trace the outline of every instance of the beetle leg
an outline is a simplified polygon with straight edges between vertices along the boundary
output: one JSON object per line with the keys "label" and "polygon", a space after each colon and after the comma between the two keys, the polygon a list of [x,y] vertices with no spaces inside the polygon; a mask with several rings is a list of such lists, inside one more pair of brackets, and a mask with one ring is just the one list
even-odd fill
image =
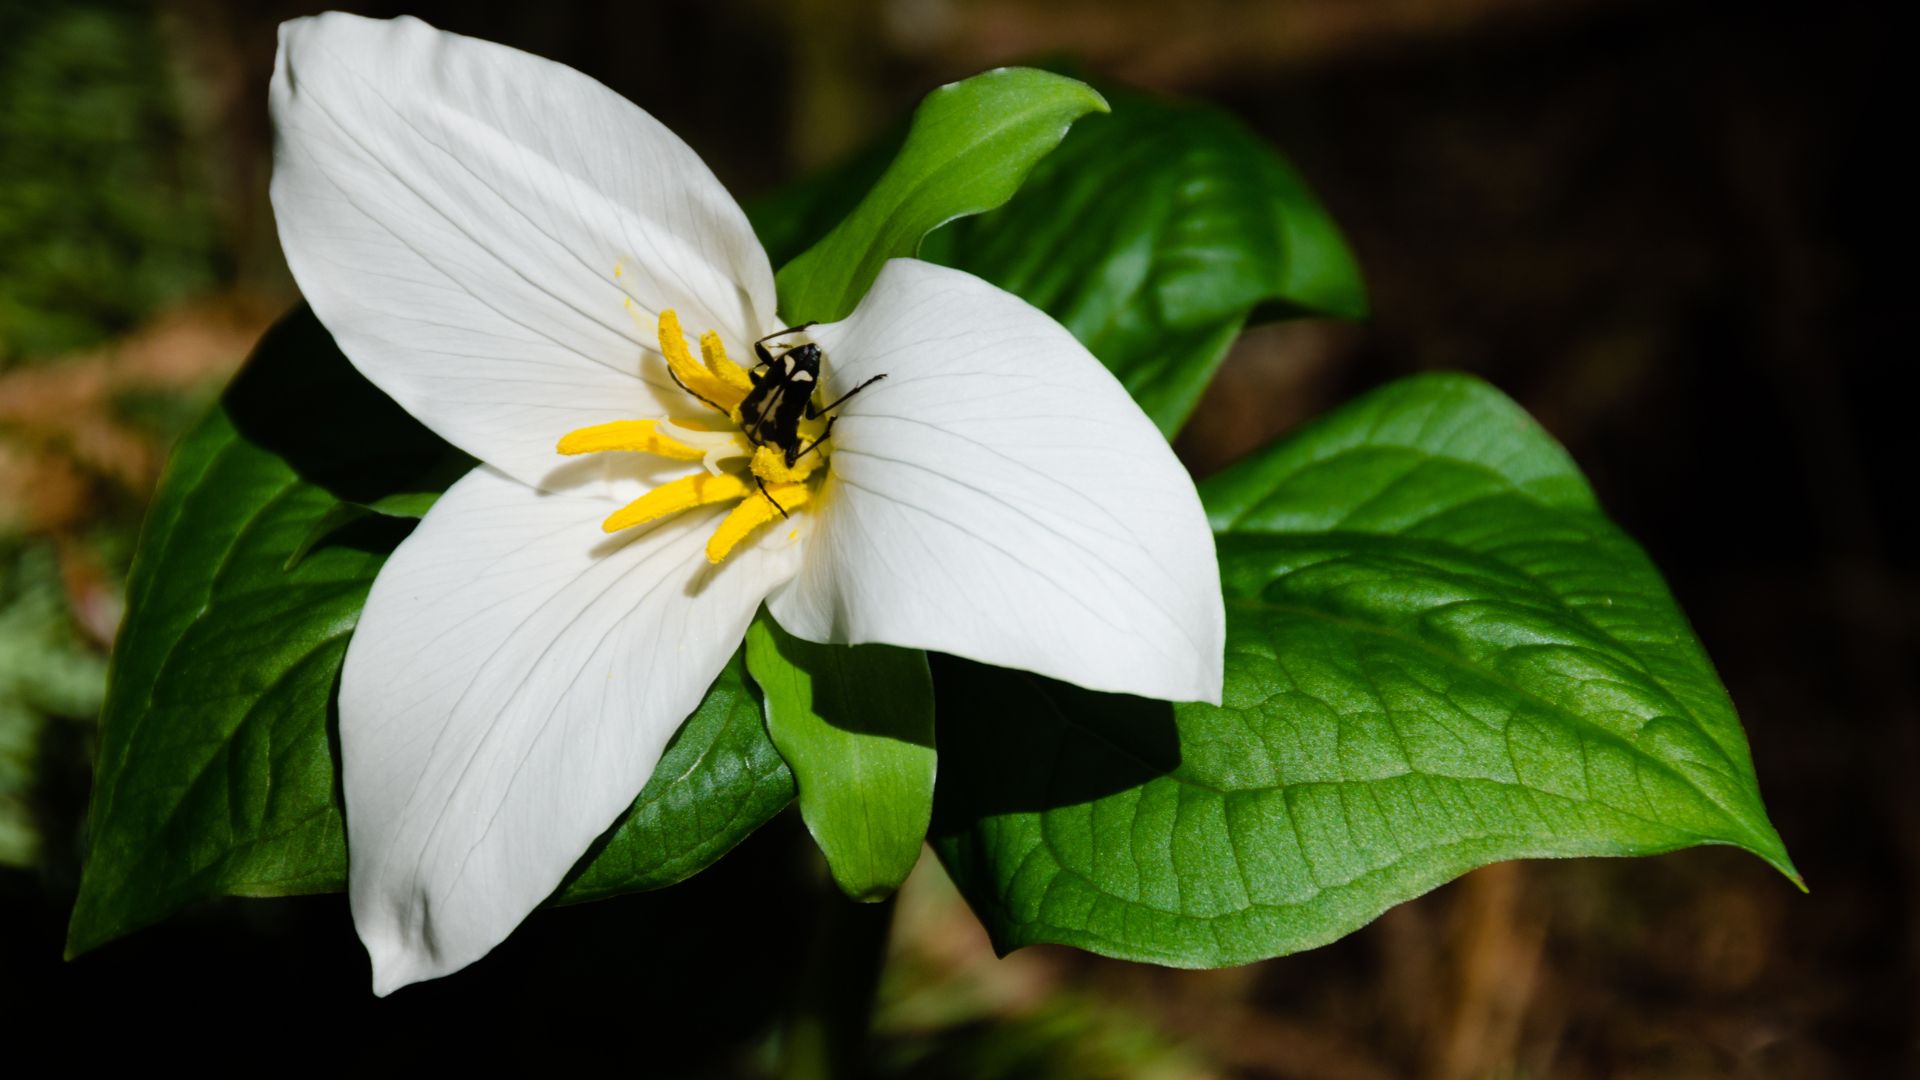
{"label": "beetle leg", "polygon": [[826,426],[818,437],[809,442],[806,447],[799,449],[791,454],[786,464],[791,469],[800,458],[813,451],[824,441],[830,437],[832,429],[837,421],[837,416],[828,418]]}

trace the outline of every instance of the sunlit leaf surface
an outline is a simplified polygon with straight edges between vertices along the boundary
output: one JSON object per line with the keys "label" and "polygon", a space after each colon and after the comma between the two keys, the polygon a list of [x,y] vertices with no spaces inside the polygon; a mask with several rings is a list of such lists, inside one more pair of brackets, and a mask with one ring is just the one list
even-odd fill
{"label": "sunlit leaf surface", "polygon": [[1708,842],[1744,847],[1793,877],[1793,868],[1762,807],[1743,733],[1712,667],[1646,556],[1604,517],[1570,459],[1517,406],[1486,385],[1460,376],[1415,377],[1368,395],[1202,487],[1219,537],[1229,628],[1223,707],[1117,698],[957,662],[940,666],[942,775],[935,846],[1002,950],[1046,941],[1179,966],[1230,965],[1318,946],[1468,869],[1505,858],[1651,854]]}

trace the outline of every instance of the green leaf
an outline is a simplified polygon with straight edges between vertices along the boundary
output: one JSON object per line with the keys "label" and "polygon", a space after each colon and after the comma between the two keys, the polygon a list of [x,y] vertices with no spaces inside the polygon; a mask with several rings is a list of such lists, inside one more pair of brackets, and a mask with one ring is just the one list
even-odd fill
{"label": "green leaf", "polygon": [[1217,529],[1229,623],[1223,707],[1108,697],[1021,674],[952,663],[937,668],[944,770],[934,829],[936,848],[1002,950],[1047,941],[1176,966],[1232,965],[1321,945],[1473,867],[1508,858],[1651,854],[1704,843],[1741,846],[1799,881],[1766,817],[1739,722],[1708,660],[1645,554],[1604,517],[1570,459],[1517,406],[1483,383],[1457,375],[1410,378],[1369,395],[1202,486]]}
{"label": "green leaf", "polygon": [[364,504],[366,510],[384,516],[417,519],[423,518],[444,491],[458,475],[445,478],[444,483],[436,483],[431,480],[422,485],[426,490],[397,492],[377,498]]}
{"label": "green leaf", "polygon": [[925,256],[965,269],[1021,296],[1055,317],[1116,373],[1143,408],[1170,437],[1183,425],[1250,314],[1292,312],[1359,318],[1367,313],[1367,300],[1359,269],[1339,231],[1294,168],[1265,142],[1218,109],[1116,93],[1112,114],[1079,123],[1057,151],[1038,164],[1024,186],[1002,209],[950,225],[928,240]]}
{"label": "green leaf", "polygon": [[926,655],[922,651],[877,645],[847,647],[814,644],[792,637],[764,615],[750,627],[746,645],[748,667],[765,695],[767,729],[797,781],[801,814],[841,890],[854,900],[877,901],[891,895],[916,864],[927,831],[935,785],[934,698]]}
{"label": "green leaf", "polygon": [[1037,161],[1055,148],[1077,117],[1107,108],[1099,94],[1076,80],[1034,69],[1002,68],[938,88],[921,101],[899,154],[853,211],[819,242],[780,269],[776,279],[783,317],[796,321],[835,321],[848,315],[888,259],[915,255],[925,235],[954,218],[998,207],[1012,196]]}
{"label": "green leaf", "polygon": [[151,509],[129,580],[127,616],[113,657],[90,818],[90,850],[70,929],[68,952],[74,956],[199,898],[214,895],[287,895],[338,889],[344,877],[345,853],[330,736],[329,698],[360,608],[393,535],[337,536],[288,568],[289,554],[339,502],[323,488],[301,481],[283,461],[242,437],[225,410],[214,411],[178,445]]}
{"label": "green leaf", "polygon": [[[922,240],[919,257],[968,270],[1032,302],[1058,319],[1111,368],[1169,436],[1183,425],[1247,319],[1319,314],[1359,319],[1367,313],[1367,297],[1357,264],[1337,228],[1295,169],[1275,149],[1218,109],[1111,91],[1112,115],[1088,117],[1075,124],[1057,150],[1041,159],[1010,201],[997,210],[953,221]],[[776,263],[829,231],[875,181],[904,139],[896,130],[840,164],[781,190],[750,208],[755,227]]]}
{"label": "green leaf", "polygon": [[[430,475],[454,454],[362,380],[304,308],[272,329],[223,401],[176,449],[149,512],[129,581],[127,616],[112,660],[90,819],[90,850],[70,928],[68,951],[76,955],[204,897],[285,895],[342,889],[346,869],[332,699],[347,642],[375,575],[410,522],[362,510]],[[676,739],[634,807],[594,850],[564,891],[564,900],[667,885],[707,865],[792,801],[793,781],[758,721],[758,708],[736,658]],[[319,429],[351,427],[357,440]]]}
{"label": "green leaf", "polygon": [[905,121],[835,164],[809,173],[745,205],[752,227],[774,266],[784,266],[825,236],[853,212],[898,155],[907,135]]}
{"label": "green leaf", "polygon": [[389,517],[419,518],[446,488],[479,463],[439,438],[353,369],[310,310],[302,305],[273,328],[226,391],[223,405],[242,438],[285,463],[297,479],[320,488],[340,500]]}

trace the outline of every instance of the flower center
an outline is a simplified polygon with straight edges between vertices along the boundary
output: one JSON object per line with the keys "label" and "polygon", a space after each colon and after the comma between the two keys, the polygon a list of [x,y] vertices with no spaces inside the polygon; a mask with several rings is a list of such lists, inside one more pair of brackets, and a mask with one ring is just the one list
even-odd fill
{"label": "flower center", "polygon": [[710,538],[705,551],[710,562],[719,563],[758,528],[807,504],[815,496],[816,476],[826,463],[831,419],[811,403],[819,382],[819,349],[813,344],[794,346],[776,356],[759,342],[754,349],[762,361],[750,371],[731,361],[717,332],[709,331],[700,337],[700,359],[693,356],[674,310],[660,313],[657,336],[672,378],[684,391],[725,418],[725,422],[662,418],[616,421],[575,430],[558,441],[558,452],[569,455],[609,451],[635,451],[704,465],[707,470],[657,487],[606,518],[602,528],[609,533],[651,522],[695,507],[737,502]]}

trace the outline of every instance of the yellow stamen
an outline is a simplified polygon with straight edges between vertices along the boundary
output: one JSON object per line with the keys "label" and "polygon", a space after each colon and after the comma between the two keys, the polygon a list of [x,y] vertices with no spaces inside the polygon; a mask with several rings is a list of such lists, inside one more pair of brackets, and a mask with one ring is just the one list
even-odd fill
{"label": "yellow stamen", "polygon": [[722,339],[716,331],[709,330],[702,335],[700,341],[703,358],[708,368],[723,381],[739,390],[744,394],[752,389],[751,379],[747,372],[728,358]]}
{"label": "yellow stamen", "polygon": [[[800,420],[792,449],[809,451],[788,464],[786,449],[752,443],[741,430],[740,405],[754,387],[750,374],[729,358],[720,334],[709,330],[700,337],[700,360],[695,360],[674,310],[659,313],[657,330],[661,352],[682,388],[723,414],[723,419],[663,418],[615,421],[578,429],[559,439],[558,452],[569,455],[608,451],[634,451],[704,465],[708,473],[679,478],[648,492],[603,520],[603,529],[610,534],[702,506],[737,503],[723,518],[705,546],[709,562],[718,564],[764,525],[809,503],[814,493],[810,478],[827,462],[826,450],[811,445],[828,428],[825,419]],[[751,457],[746,468],[722,473],[718,462]],[[644,326],[631,296],[622,305]],[[797,522],[785,534],[789,542],[798,538],[801,530]],[[624,269],[616,263],[616,278]]]}
{"label": "yellow stamen", "polygon": [[717,564],[724,560],[733,549],[757,529],[785,512],[789,513],[808,502],[811,490],[803,483],[768,485],[764,494],[757,491],[731,511],[708,541],[706,552],[710,563]]}
{"label": "yellow stamen", "polygon": [[745,478],[735,474],[695,474],[655,488],[608,517],[603,523],[603,530],[611,533],[699,506],[725,502],[757,493],[756,487]]}
{"label": "yellow stamen", "polygon": [[676,460],[702,461],[708,452],[661,433],[657,420],[631,420],[605,423],[576,430],[563,437],[557,447],[559,454],[570,455],[607,451],[639,451]]}
{"label": "yellow stamen", "polygon": [[817,449],[800,458],[790,467],[786,465],[784,452],[770,446],[762,446],[755,449],[750,467],[754,475],[768,484],[785,484],[803,481],[816,470],[825,457]]}
{"label": "yellow stamen", "polygon": [[730,413],[736,410],[746,395],[746,390],[733,385],[693,358],[675,312],[671,309],[660,312],[658,330],[659,345],[672,372],[682,386],[694,395],[723,412]]}

